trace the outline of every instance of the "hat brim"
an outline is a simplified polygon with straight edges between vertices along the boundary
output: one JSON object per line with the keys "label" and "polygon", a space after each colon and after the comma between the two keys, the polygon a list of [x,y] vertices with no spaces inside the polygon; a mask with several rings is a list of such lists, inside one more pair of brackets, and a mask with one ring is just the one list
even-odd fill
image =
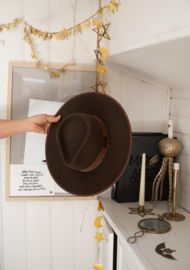
{"label": "hat brim", "polygon": [[[113,185],[122,175],[128,163],[130,157],[132,144],[132,136],[130,123],[126,113],[119,103],[108,95],[97,93],[93,93],[89,92],[75,96],[66,102],[55,115],[61,115],[61,120],[57,123],[51,124],[46,140],[46,159],[48,168],[51,175],[57,184],[66,191],[74,195],[81,196],[90,196],[98,194],[104,191]],[[109,146],[106,155],[100,165],[95,169],[89,172],[82,172],[71,169],[65,166],[62,161],[56,140],[56,132],[62,120],[69,115],[74,113],[84,113],[93,115],[98,117],[103,121],[107,128],[109,137]]]}

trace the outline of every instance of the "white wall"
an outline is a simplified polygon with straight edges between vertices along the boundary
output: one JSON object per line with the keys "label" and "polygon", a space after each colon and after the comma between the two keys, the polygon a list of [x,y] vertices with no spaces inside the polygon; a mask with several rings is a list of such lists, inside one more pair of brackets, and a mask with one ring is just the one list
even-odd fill
{"label": "white wall", "polygon": [[[62,269],[74,270],[91,269],[96,259],[97,242],[94,238],[96,229],[93,224],[97,214],[97,201],[90,201],[62,202],[5,202],[5,140],[1,140],[2,146],[1,152],[2,162],[2,180],[3,226],[4,248],[4,264],[1,269],[8,270],[42,270],[53,269],[57,270]],[[7,23],[16,18],[23,18],[35,27],[43,30],[52,31],[58,31],[73,25],[73,12],[69,1],[65,0],[4,0],[0,2],[0,23]],[[0,36],[0,40],[4,40],[4,46],[0,47],[0,118],[6,119],[7,86],[8,78],[8,61],[31,62],[31,53],[27,43],[23,42],[23,24],[17,28],[9,31],[4,31]],[[72,57],[77,58],[77,64],[93,64],[93,60],[86,51],[78,37],[69,41],[59,42],[54,41],[48,42],[43,42],[37,39],[34,39],[35,48],[38,56],[43,62],[52,63],[66,63],[72,59]],[[83,21],[88,15],[94,14],[94,5],[93,1],[89,1],[79,0],[77,5],[76,14],[76,21]],[[93,40],[94,32],[90,31],[85,33],[86,29],[81,38],[87,50],[93,55]],[[76,1],[72,0],[71,3],[75,5]],[[80,231],[82,222],[83,221],[82,231]]]}
{"label": "white wall", "polygon": [[[110,44],[110,55],[112,55],[123,52],[163,42],[170,40],[188,36],[190,35],[190,19],[189,15],[190,11],[190,2],[187,0],[139,0],[120,0],[122,4],[119,9],[119,12],[114,15],[108,16],[109,20],[112,24],[110,36],[112,40]],[[101,1],[104,3],[109,2],[106,0]]]}
{"label": "white wall", "polygon": [[125,70],[118,67],[108,66],[109,80],[108,93],[112,96],[119,102],[120,102],[127,113],[131,123],[132,132],[167,132],[166,125],[168,118],[168,96],[169,94],[167,90],[163,89],[155,83],[151,83],[147,80],[143,80],[134,75],[132,75]]}
{"label": "white wall", "polygon": [[2,269],[3,261],[4,260],[3,255],[3,225],[2,210],[2,185],[1,170],[1,140],[0,142],[0,263],[1,261],[0,266],[0,270]]}
{"label": "white wall", "polygon": [[[3,212],[4,244],[4,270],[15,270],[72,269],[91,269],[96,257],[96,242],[93,238],[95,230],[93,226],[93,222],[96,216],[96,202],[92,201],[85,213],[85,219],[82,233],[80,229],[84,211],[88,205],[88,201],[74,202],[5,202],[5,140],[2,140],[2,147],[1,151],[2,163]],[[130,119],[133,131],[151,131],[166,132],[166,124],[168,116],[168,92],[155,83],[143,80],[115,67],[109,67],[109,83],[108,92],[123,105]],[[150,37],[173,29],[171,25],[179,9],[179,3],[181,3],[180,10],[183,10],[182,5],[184,1],[158,0],[154,1],[148,0],[123,0],[119,13],[111,17],[107,16],[108,21],[113,20],[110,30],[112,39],[108,46],[112,54],[124,47]],[[0,17],[1,23],[7,23],[17,17],[23,18],[37,28],[49,31],[55,31],[72,26],[74,20],[69,0],[1,0],[0,5]],[[37,53],[42,61],[49,63],[66,63],[73,57],[77,59],[77,64],[83,64],[90,65],[94,64],[93,57],[93,52],[96,42],[95,33],[89,30],[89,32],[83,32],[81,38],[86,48],[84,48],[79,37],[63,42],[45,42],[35,39]],[[23,40],[23,28],[21,24],[17,29],[1,33],[0,38],[6,43],[0,50],[0,118],[6,118],[6,104],[8,73],[8,61],[15,61],[26,62],[31,61],[29,46]],[[78,0],[76,11],[76,23],[96,12],[97,0],[86,1]],[[175,27],[182,27],[188,24],[189,16],[183,16],[181,22]],[[170,15],[171,20],[168,19],[168,11]],[[188,9],[183,12],[189,13]]]}
{"label": "white wall", "polygon": [[174,134],[182,144],[183,148],[180,154],[177,158],[177,160],[180,164],[180,176],[182,193],[181,194],[181,203],[183,207],[189,211],[190,211],[190,108],[190,91],[189,89],[185,90],[179,89],[172,89],[171,94],[171,104],[170,109],[171,119],[173,119],[174,123],[174,129],[175,133]]}

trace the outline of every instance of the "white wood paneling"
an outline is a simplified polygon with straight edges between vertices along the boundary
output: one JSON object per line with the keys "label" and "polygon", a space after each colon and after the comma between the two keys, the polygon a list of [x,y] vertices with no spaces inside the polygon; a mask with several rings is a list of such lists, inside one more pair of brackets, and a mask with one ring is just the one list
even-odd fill
{"label": "white wood paneling", "polygon": [[96,228],[94,225],[94,221],[97,216],[97,201],[76,201],[78,202],[74,202],[74,213],[73,211],[74,219],[74,235],[75,239],[74,256],[74,269],[78,270],[89,269],[93,268],[95,260],[96,262],[97,260],[97,243],[98,241],[94,238],[96,234]]}
{"label": "white wood paneling", "polygon": [[[117,269],[120,270],[137,270],[139,269],[135,263],[132,259],[130,254],[129,253],[125,248],[119,238],[118,239],[117,246],[118,250],[117,259]],[[144,269],[143,265],[142,268],[143,269]]]}
{"label": "white wood paneling", "polygon": [[143,131],[150,132],[164,132],[164,124],[166,120],[166,107],[167,95],[167,91],[166,91],[148,83],[144,82],[144,86],[143,84],[144,90],[143,111]]}
{"label": "white wood paneling", "polygon": [[[51,0],[51,31],[59,31],[63,29],[64,28],[69,28],[73,26],[73,15],[72,8],[69,1],[55,0]],[[51,54],[51,63],[67,63],[72,59],[73,41],[74,37],[72,37],[65,41],[60,41],[52,40],[51,43],[50,56]],[[73,2],[72,0],[71,3]]]}
{"label": "white wood paneling", "polygon": [[[24,16],[26,21],[34,27],[43,31],[50,31],[49,8],[49,1],[47,0],[34,0],[32,1],[28,0],[24,0]],[[36,54],[39,58],[39,60],[46,63],[50,61],[49,56],[49,41],[45,42],[40,38],[38,38],[33,35],[32,36],[33,43],[34,45],[34,49]],[[31,57],[31,52],[29,44],[25,41],[25,56],[24,60],[27,61],[32,61],[36,62],[36,60],[32,60]]]}
{"label": "white wood paneling", "polygon": [[187,90],[172,89],[171,94],[172,99],[171,100],[170,112],[171,114],[170,118],[173,119],[174,129],[174,134],[181,143],[183,148],[180,154],[175,160],[180,163],[180,178],[182,191],[181,194],[181,205],[190,212],[190,155],[190,109],[189,111],[190,103],[190,90],[185,89]]}
{"label": "white wood paneling", "polygon": [[133,132],[139,132],[143,131],[143,122],[142,124],[143,116],[143,82],[139,80],[124,73],[122,73],[122,83],[121,87],[122,95],[122,105],[124,108],[129,118]]}
{"label": "white wood paneling", "polygon": [[[152,84],[141,80],[122,72],[121,73],[121,88],[122,104],[124,108],[128,115],[129,119],[131,123],[133,133],[134,132],[165,132],[165,125],[167,121],[168,116],[167,115],[167,101],[168,91],[161,88]],[[116,72],[116,76],[112,78],[113,81],[115,77],[118,81],[119,76]],[[117,87],[115,91],[117,91]]]}
{"label": "white wood paneling", "polygon": [[[95,27],[93,27],[87,31],[86,29],[83,30],[82,35],[80,34],[76,36],[76,56],[77,64],[83,63],[85,64],[90,63],[95,65],[95,61],[94,52],[92,48],[95,48],[94,39],[96,40],[96,35],[91,29]],[[83,21],[91,16],[95,13],[93,3],[92,1],[80,0],[76,1],[77,5],[76,22],[76,24]]]}
{"label": "white wood paneling", "polygon": [[190,156],[190,136],[185,134],[179,133],[174,132],[174,137],[178,137],[177,138],[180,142],[182,145],[182,149],[181,154],[188,155]]}
{"label": "white wood paneling", "polygon": [[108,76],[105,81],[107,80],[108,81],[108,85],[106,86],[107,90],[106,88],[107,95],[108,94],[114,98],[120,103],[121,103],[121,72],[116,69],[112,68],[108,66],[107,68],[108,74]]}
{"label": "white wood paneling", "polygon": [[190,100],[189,98],[185,98],[183,99],[172,99],[171,104],[171,109],[170,111],[171,115],[175,116],[190,117],[190,109],[189,111],[190,105]]}
{"label": "white wood paneling", "polygon": [[113,270],[113,252],[114,238],[114,234],[112,229],[108,222],[106,220],[104,216],[101,222],[103,226],[102,228],[98,229],[98,232],[102,233],[104,238],[104,240],[100,242],[99,246],[100,248],[100,257],[98,261],[98,263],[102,263],[102,268],[103,266],[104,270]]}
{"label": "white wood paneling", "polygon": [[74,233],[73,235],[74,229],[74,217],[73,213],[74,209],[74,202],[72,201],[69,202],[65,201],[63,202],[52,202],[52,215],[51,219],[52,227],[51,225],[52,241],[52,270],[56,270],[69,269],[73,270],[74,268]]}
{"label": "white wood paneling", "polygon": [[3,241],[4,247],[3,245],[4,251],[4,268],[2,269],[15,270],[22,270],[26,269],[26,264],[27,260],[26,255],[26,248],[25,244],[26,236],[26,219],[25,221],[26,211],[24,205],[26,203],[22,202],[15,203],[13,202],[7,202],[3,201]]}
{"label": "white wood paneling", "polygon": [[187,89],[181,89],[181,90],[173,88],[171,94],[173,95],[171,96],[174,100],[176,98],[180,99],[179,98],[183,99],[190,98],[190,91]]}
{"label": "white wood paneling", "polygon": [[[5,202],[5,140],[1,140],[2,148],[2,162],[1,166],[2,174],[2,195],[3,217],[3,251],[4,255],[2,269],[16,270],[25,269],[26,261],[25,236],[25,207],[24,202],[13,203],[9,203]],[[4,46],[1,46],[0,53],[0,92],[1,90],[0,99],[0,118],[6,118],[7,85],[8,79],[8,65],[9,61],[22,61],[22,23],[15,30],[11,29],[8,31],[4,30],[1,34],[1,40],[4,40]],[[16,18],[23,18],[22,4],[22,0],[15,1],[9,0],[7,1],[0,1],[0,13],[1,23],[7,23],[11,21]]]}
{"label": "white wood paneling", "polygon": [[180,154],[176,159],[180,164],[180,171],[181,171],[189,175],[190,175],[190,156],[186,155],[184,155]]}
{"label": "white wood paneling", "polygon": [[174,131],[177,132],[182,133],[188,135],[190,135],[190,118],[186,117],[182,117],[170,115],[172,116],[170,117],[173,121]]}
{"label": "white wood paneling", "polygon": [[[0,99],[0,118],[6,119],[6,111],[7,93],[8,71],[8,63],[11,61],[22,61],[22,42],[23,34],[22,36],[23,29],[22,31],[23,27],[22,22],[18,27],[14,29],[10,29],[9,31],[5,30],[1,33],[0,34],[1,38],[4,42],[4,46],[1,46],[0,53],[0,92],[1,90]],[[11,1],[13,0],[9,0],[5,1],[1,1],[0,4],[0,17],[1,23],[7,23],[11,22],[15,18],[22,18],[23,16],[22,5],[23,0]]]}
{"label": "white wood paneling", "polygon": [[27,202],[27,214],[26,221],[27,219],[26,230],[26,247],[27,253],[26,257],[27,263],[27,270],[34,270],[32,269],[41,270],[47,270],[51,269],[52,261],[51,245],[50,228],[50,222],[51,218],[50,207],[51,202]]}
{"label": "white wood paneling", "polygon": [[181,198],[181,204],[185,209],[189,210],[190,208],[189,209],[190,203],[190,194],[187,192],[183,190],[182,189]]}
{"label": "white wood paneling", "polygon": [[179,178],[181,183],[181,187],[183,191],[185,191],[190,194],[190,175],[181,171],[180,174],[180,178]]}

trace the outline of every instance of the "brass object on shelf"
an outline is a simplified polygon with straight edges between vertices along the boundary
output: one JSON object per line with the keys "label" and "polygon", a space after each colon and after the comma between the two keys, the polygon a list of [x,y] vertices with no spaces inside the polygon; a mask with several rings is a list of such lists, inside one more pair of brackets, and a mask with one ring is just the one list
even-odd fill
{"label": "brass object on shelf", "polygon": [[137,214],[141,216],[142,217],[144,217],[146,215],[154,215],[156,214],[150,212],[154,209],[144,209],[144,206],[140,206],[137,208],[130,208],[130,207],[128,208],[132,211],[128,214]]}
{"label": "brass object on shelf", "polygon": [[176,213],[174,217],[172,212],[166,212],[168,213],[164,213],[163,215],[167,220],[172,221],[177,221],[175,222],[180,221],[184,221],[185,220],[185,216],[181,215],[183,214]]}
{"label": "brass object on shelf", "polygon": [[139,211],[142,212],[144,211],[144,206],[140,206],[139,204]]}
{"label": "brass object on shelf", "polygon": [[164,138],[164,139],[160,141],[158,145],[160,153],[165,156],[160,170],[154,180],[152,188],[152,196],[151,203],[152,203],[154,199],[154,203],[153,207],[155,207],[158,199],[158,193],[159,187],[161,184],[160,191],[160,198],[159,198],[161,201],[163,189],[163,184],[165,176],[168,167],[169,181],[169,189],[168,206],[168,210],[170,207],[170,203],[172,196],[172,177],[173,163],[174,157],[176,157],[180,152],[182,148],[181,144],[178,140],[170,138]]}
{"label": "brass object on shelf", "polygon": [[158,145],[160,153],[166,157],[176,157],[180,153],[182,149],[182,145],[181,144],[177,139],[165,138],[161,140]]}
{"label": "brass object on shelf", "polygon": [[178,260],[176,259],[170,254],[177,251],[175,250],[171,250],[170,248],[166,248],[165,243],[160,243],[162,244],[157,245],[155,249],[156,253],[164,257],[165,258],[173,260]]}
{"label": "brass object on shelf", "polygon": [[[140,230],[142,231],[137,231],[134,235],[134,236],[128,238],[127,240],[129,244],[132,244],[136,242],[137,240],[137,238],[139,238],[143,236],[146,231],[147,230]],[[134,241],[130,241],[130,239],[134,239]]]}
{"label": "brass object on shelf", "polygon": [[178,187],[177,181],[178,183],[179,179],[179,169],[177,170],[174,169],[173,174],[173,195],[172,208],[172,212],[168,212],[163,214],[163,217],[166,217],[164,218],[170,221],[181,221],[185,220],[185,216],[181,214],[177,213],[176,212],[177,196],[177,192],[179,192],[177,187]]}
{"label": "brass object on shelf", "polygon": [[167,221],[163,220],[164,218],[163,216],[157,215],[160,217],[156,218],[153,218],[143,219],[139,221],[138,226],[141,230],[142,231],[138,231],[133,235],[135,236],[132,236],[127,239],[128,243],[132,244],[136,242],[137,240],[137,238],[139,238],[143,236],[145,232],[156,234],[160,234],[165,233],[171,230],[171,226],[170,225]]}
{"label": "brass object on shelf", "polygon": [[154,166],[159,160],[159,156],[158,155],[154,155],[149,161],[150,166]]}

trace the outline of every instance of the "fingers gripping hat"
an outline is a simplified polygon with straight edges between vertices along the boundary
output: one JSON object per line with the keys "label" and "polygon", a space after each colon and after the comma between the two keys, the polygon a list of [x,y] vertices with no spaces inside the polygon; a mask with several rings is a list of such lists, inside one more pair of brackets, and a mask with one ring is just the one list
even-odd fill
{"label": "fingers gripping hat", "polygon": [[49,171],[56,183],[63,189],[72,194],[79,196],[88,196],[95,195],[106,190],[114,184],[120,177],[123,173],[128,163],[131,151],[132,141],[131,129],[129,120],[124,110],[118,102],[112,98],[104,94],[90,92],[76,96],[67,101],[59,110],[56,115],[61,115],[61,121],[51,124],[46,140],[46,159]]}

